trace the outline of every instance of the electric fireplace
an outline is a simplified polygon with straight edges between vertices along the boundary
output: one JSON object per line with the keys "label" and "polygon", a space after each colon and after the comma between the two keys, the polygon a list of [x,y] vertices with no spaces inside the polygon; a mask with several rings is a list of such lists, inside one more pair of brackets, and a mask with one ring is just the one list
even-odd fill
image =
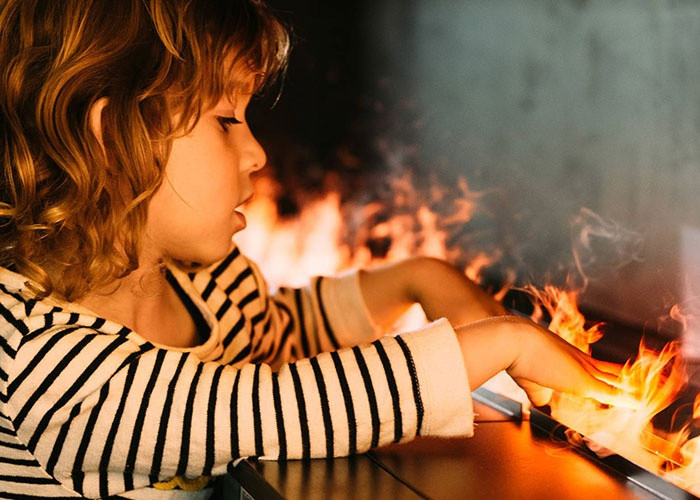
{"label": "electric fireplace", "polygon": [[[519,314],[530,315],[593,356],[628,364],[624,376],[644,400],[644,410],[635,414],[557,395],[551,407],[532,410],[530,423],[558,443],[582,451],[599,466],[657,496],[673,498],[700,494],[700,198],[696,195],[700,185],[700,7],[691,2],[657,3],[586,1],[544,2],[511,0],[446,2],[435,0],[363,0],[345,5],[306,1],[292,2],[271,2],[288,15],[297,35],[290,70],[271,119],[250,119],[268,154],[270,166],[257,183],[258,194],[247,210],[251,224],[239,241],[273,285],[302,283],[310,273],[331,273],[345,267],[371,265],[420,253],[448,259]],[[503,379],[494,381],[480,397],[488,404],[520,398]],[[402,475],[385,463],[394,451],[381,451],[369,457],[397,477]],[[288,261],[266,258],[269,246],[287,248]],[[272,468],[293,466],[253,464],[256,473],[269,480]],[[398,330],[421,322],[420,311],[412,311]],[[275,95],[256,104],[269,107]],[[432,495],[416,487],[417,495]]]}

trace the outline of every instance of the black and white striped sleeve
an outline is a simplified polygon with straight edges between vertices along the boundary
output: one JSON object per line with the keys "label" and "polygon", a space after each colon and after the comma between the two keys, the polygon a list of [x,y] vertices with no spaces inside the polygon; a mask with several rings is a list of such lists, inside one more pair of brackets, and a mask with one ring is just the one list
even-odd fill
{"label": "black and white striped sleeve", "polygon": [[311,278],[309,285],[301,288],[292,288],[282,287],[273,295],[267,294],[267,286],[255,263],[250,263],[261,291],[258,303],[265,320],[261,325],[266,329],[255,344],[253,359],[279,366],[284,362],[312,356],[319,353],[370,342],[380,337],[382,333],[381,329],[373,323],[362,296],[357,272],[348,272],[340,276]]}
{"label": "black and white striped sleeve", "polygon": [[[269,294],[268,286],[256,264],[248,259],[236,247],[225,259],[209,268],[206,272],[191,275],[192,280],[227,332],[232,331],[234,335],[224,334],[224,348],[228,350],[235,333],[245,329],[249,332],[250,343],[244,347],[248,361],[270,363],[276,370],[284,363],[314,355],[318,353],[369,342],[378,338],[382,332],[372,321],[361,293],[358,274],[353,272],[334,277],[316,277],[311,279],[309,285],[301,288],[281,288],[273,295]],[[237,350],[232,359],[241,360]]]}
{"label": "black and white striped sleeve", "polygon": [[178,475],[195,476],[224,473],[230,460],[246,456],[280,459],[345,455],[420,435],[471,435],[472,413],[468,382],[454,332],[445,320],[416,332],[381,339],[360,347],[342,349],[281,366],[277,373],[267,364],[247,364],[240,367],[200,361],[193,354],[156,348],[133,333],[125,335],[105,334],[82,327],[57,327],[20,343],[8,374],[6,407],[18,437],[48,473],[70,489],[91,497],[108,496]]}

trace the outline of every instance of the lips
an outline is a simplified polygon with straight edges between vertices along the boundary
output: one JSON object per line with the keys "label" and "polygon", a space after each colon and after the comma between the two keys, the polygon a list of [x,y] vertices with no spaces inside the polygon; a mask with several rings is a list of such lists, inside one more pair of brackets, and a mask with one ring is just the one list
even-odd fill
{"label": "lips", "polygon": [[242,213],[238,211],[234,211],[234,212],[233,216],[236,221],[237,225],[240,226],[237,230],[241,230],[245,228],[247,224],[246,218],[245,217]]}

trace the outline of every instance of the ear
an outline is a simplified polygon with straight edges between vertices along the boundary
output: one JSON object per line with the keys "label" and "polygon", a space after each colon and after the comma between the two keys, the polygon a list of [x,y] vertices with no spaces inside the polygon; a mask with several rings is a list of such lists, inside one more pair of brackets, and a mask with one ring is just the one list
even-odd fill
{"label": "ear", "polygon": [[108,97],[102,97],[92,104],[89,110],[88,115],[90,128],[100,144],[101,148],[105,153],[104,141],[103,143],[102,113],[108,102]]}

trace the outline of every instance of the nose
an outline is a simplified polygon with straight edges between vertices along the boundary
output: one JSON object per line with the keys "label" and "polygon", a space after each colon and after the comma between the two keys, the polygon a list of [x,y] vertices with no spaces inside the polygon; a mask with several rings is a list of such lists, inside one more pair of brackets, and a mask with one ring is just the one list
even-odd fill
{"label": "nose", "polygon": [[249,127],[247,127],[248,136],[247,147],[247,159],[249,170],[252,172],[262,169],[266,165],[267,159],[265,150],[255,137]]}

